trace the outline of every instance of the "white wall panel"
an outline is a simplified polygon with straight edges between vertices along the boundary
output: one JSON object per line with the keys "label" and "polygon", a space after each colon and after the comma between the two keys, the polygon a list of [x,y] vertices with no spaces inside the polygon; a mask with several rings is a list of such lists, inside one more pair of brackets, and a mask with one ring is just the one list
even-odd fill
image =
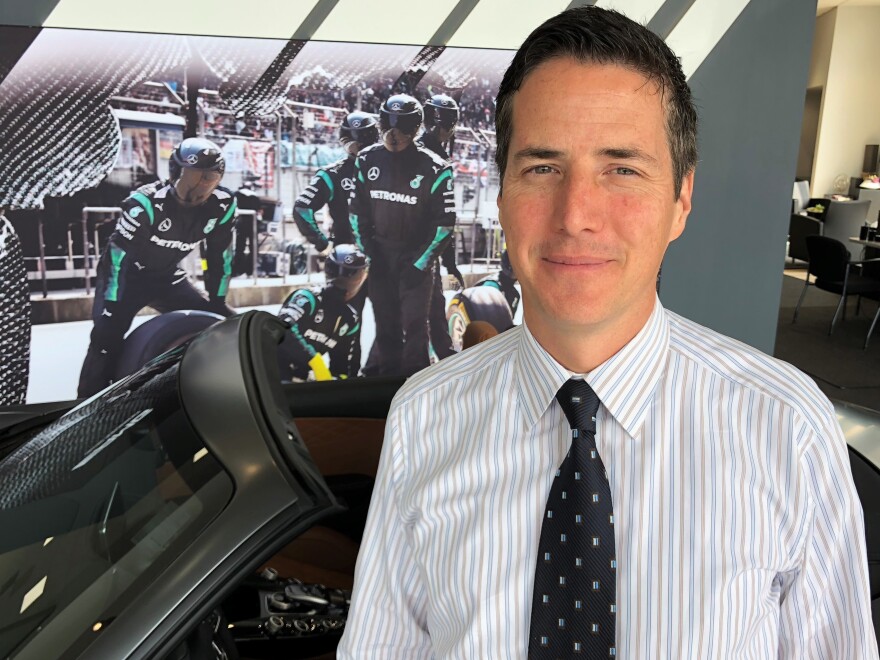
{"label": "white wall panel", "polygon": [[448,46],[493,48],[500,49],[517,49],[531,31],[547,19],[565,9],[569,5],[569,0],[545,0],[541,2],[500,0],[481,0],[474,9],[450,41]]}
{"label": "white wall panel", "polygon": [[290,38],[316,4],[317,0],[280,1],[276,0],[249,0],[245,2],[219,2],[215,0],[153,0],[145,4],[107,0],[61,0],[45,22],[43,26],[88,29],[208,35],[232,35],[245,37]]}
{"label": "white wall panel", "polygon": [[643,24],[647,24],[654,16],[660,7],[664,4],[664,0],[598,0],[597,6],[608,9],[613,9],[622,13],[630,18]]}
{"label": "white wall panel", "polygon": [[317,40],[359,42],[412,44],[423,45],[429,40],[457,4],[457,0],[433,0],[429,2],[414,2],[410,0],[340,0],[333,10],[312,37]]}
{"label": "white wall panel", "polygon": [[688,79],[695,72],[748,4],[750,0],[726,0],[722,2],[715,0],[698,0],[691,7],[666,40],[671,49],[681,58],[684,72]]}

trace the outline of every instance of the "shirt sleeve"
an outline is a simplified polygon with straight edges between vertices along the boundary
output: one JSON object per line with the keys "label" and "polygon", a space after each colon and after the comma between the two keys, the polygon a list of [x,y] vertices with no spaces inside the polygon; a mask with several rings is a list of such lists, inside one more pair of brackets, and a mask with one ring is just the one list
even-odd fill
{"label": "shirt sleeve", "polygon": [[368,256],[374,256],[373,239],[374,225],[371,208],[370,194],[368,190],[362,169],[364,160],[361,155],[355,160],[354,179],[354,188],[351,193],[349,218],[352,232],[357,246]]}
{"label": "shirt sleeve", "polygon": [[302,352],[306,355],[306,359],[310,359],[319,354],[303,334],[303,328],[308,326],[315,314],[317,307],[317,301],[314,293],[307,289],[301,289],[293,292],[283,305],[279,313],[279,318],[290,326],[290,330]]}
{"label": "shirt sleeve", "polygon": [[782,576],[779,654],[780,660],[809,660],[823,658],[845,658],[853,660],[877,660],[878,654],[876,638],[872,622],[863,513],[853,480],[846,441],[829,403],[828,408],[816,431],[809,432],[801,462],[808,498],[805,545],[799,568]]}
{"label": "shirt sleeve", "polygon": [[295,200],[293,217],[298,228],[308,241],[314,245],[317,250],[322,251],[329,245],[329,239],[319,227],[315,218],[315,212],[324,207],[328,202],[333,200],[336,194],[345,194],[345,191],[337,191],[329,174],[324,170],[319,170],[312,179],[309,185]]}
{"label": "shirt sleeve", "polygon": [[204,275],[205,288],[211,300],[224,299],[227,293],[231,275],[233,254],[232,239],[232,231],[237,209],[237,201],[233,198],[215,226],[206,225],[206,255],[207,269]]}
{"label": "shirt sleeve", "polygon": [[122,202],[122,215],[117,222],[115,230],[116,237],[123,254],[136,259],[149,244],[150,228],[155,223],[155,213],[152,202],[148,196],[136,191]]}
{"label": "shirt sleeve", "polygon": [[349,616],[336,656],[338,660],[348,660],[373,658],[420,659],[432,657],[431,641],[427,629],[427,598],[419,567],[412,550],[407,526],[402,518],[400,508],[400,484],[405,463],[399,407],[393,405],[388,417],[380,462],[362,543],[356,566],[353,593]]}
{"label": "shirt sleeve", "polygon": [[428,202],[429,212],[428,219],[432,232],[429,238],[417,251],[417,257],[413,265],[421,270],[427,270],[431,265],[436,257],[444,251],[452,236],[456,219],[452,171],[448,165],[440,169],[432,183]]}

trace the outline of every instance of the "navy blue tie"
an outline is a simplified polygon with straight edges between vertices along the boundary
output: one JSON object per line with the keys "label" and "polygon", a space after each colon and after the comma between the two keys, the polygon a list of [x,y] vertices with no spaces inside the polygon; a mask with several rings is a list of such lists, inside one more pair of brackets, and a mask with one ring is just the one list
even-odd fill
{"label": "navy blue tie", "polygon": [[568,380],[556,396],[572,428],[572,441],[568,454],[557,471],[548,499],[540,536],[531,619],[528,657],[532,660],[568,658],[580,655],[592,659],[616,657],[615,634],[616,610],[616,565],[613,510],[609,483],[595,444],[596,420],[599,398],[584,380]]}

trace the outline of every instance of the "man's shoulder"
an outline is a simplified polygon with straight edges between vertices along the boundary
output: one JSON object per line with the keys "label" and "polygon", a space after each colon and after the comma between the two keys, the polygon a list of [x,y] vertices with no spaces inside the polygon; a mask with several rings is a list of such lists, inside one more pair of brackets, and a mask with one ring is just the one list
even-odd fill
{"label": "man's shoulder", "polygon": [[227,202],[235,199],[235,193],[230,189],[223,186],[219,186],[212,192],[212,198],[218,201],[223,202]]}
{"label": "man's shoulder", "polygon": [[418,372],[407,380],[398,392],[392,405],[396,407],[418,402],[424,395],[458,397],[468,389],[470,383],[475,375],[485,375],[487,370],[502,370],[515,354],[520,342],[521,326],[517,326],[490,339],[454,355]]}
{"label": "man's shoulder", "polygon": [[327,167],[322,168],[327,174],[334,177],[338,177],[346,164],[349,163],[353,166],[353,159],[348,157],[344,157],[331,164],[326,166]]}
{"label": "man's shoulder", "polygon": [[735,386],[761,395],[777,403],[794,409],[808,421],[814,420],[819,416],[833,413],[833,407],[827,397],[810,377],[791,364],[769,355],[756,348],[667,310],[670,326],[670,350],[702,369],[726,380]]}
{"label": "man's shoulder", "polygon": [[320,287],[315,286],[313,287],[304,287],[296,289],[289,294],[282,307],[294,306],[304,309],[307,307],[313,312],[322,299],[322,291]]}
{"label": "man's shoulder", "polygon": [[171,184],[163,181],[157,181],[140,186],[129,193],[128,197],[124,200],[123,205],[129,205],[133,203],[143,206],[150,204],[156,199],[161,199],[166,197],[171,187]]}
{"label": "man's shoulder", "polygon": [[377,142],[360,150],[357,155],[357,160],[367,161],[368,160],[373,160],[380,157],[384,154],[389,154],[389,153],[381,142]]}
{"label": "man's shoulder", "polygon": [[416,148],[419,153],[421,158],[430,163],[432,167],[440,169],[450,167],[450,163],[440,155],[420,142],[415,143]]}
{"label": "man's shoulder", "polygon": [[232,219],[237,208],[235,193],[227,188],[220,186],[213,191],[211,196],[199,211],[201,217],[206,218],[209,226],[204,233],[209,233],[214,226],[224,227],[231,231],[232,227]]}

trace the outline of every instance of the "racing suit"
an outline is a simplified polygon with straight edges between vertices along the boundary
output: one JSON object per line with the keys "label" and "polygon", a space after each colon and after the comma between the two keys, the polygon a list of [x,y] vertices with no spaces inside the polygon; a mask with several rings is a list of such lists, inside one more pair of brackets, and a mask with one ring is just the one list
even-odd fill
{"label": "racing suit", "polygon": [[[284,363],[280,364],[283,379],[306,380],[310,370],[314,371],[317,380],[327,380],[334,376],[357,376],[359,365],[354,359],[354,347],[360,340],[360,315],[345,299],[345,290],[332,285],[321,288],[304,288],[293,291],[284,302],[278,316],[289,325],[294,341],[284,340],[279,353]],[[329,370],[322,358],[322,353],[329,353]]]}
{"label": "racing suit", "polygon": [[[78,397],[90,396],[110,384],[124,336],[137,312],[148,305],[161,312],[183,309],[203,310],[229,316],[234,313],[225,303],[232,262],[231,238],[236,208],[235,198],[230,190],[219,186],[203,205],[185,208],[178,203],[171,182],[159,181],[136,190],[122,204],[123,212],[98,264],[92,316],[94,323],[78,386]],[[203,238],[207,244],[206,298],[191,285],[178,265],[180,260],[199,246]]]}
{"label": "racing suit", "polygon": [[[443,294],[442,279],[440,269],[441,262],[448,272],[463,281],[456,263],[456,249],[454,237],[440,255],[440,259],[435,262],[434,287],[432,292],[429,313],[429,339],[438,358],[443,359],[455,353],[446,318],[446,301]],[[421,143],[428,149],[432,151],[451,164],[451,158],[439,140],[433,132],[426,132],[420,139]]]}
{"label": "racing suit", "polygon": [[[317,172],[306,189],[295,199],[293,216],[300,233],[322,253],[332,240],[334,245],[355,243],[349,219],[349,196],[354,187],[354,174],[355,156],[349,156]],[[326,205],[333,223],[331,233],[329,237],[320,229],[315,218],[315,213]],[[368,289],[365,283],[359,292],[348,304],[352,306],[360,318],[367,298]],[[354,339],[352,360],[359,368],[361,361],[361,348],[359,334]]]}
{"label": "racing suit", "polygon": [[[312,179],[309,185],[296,199],[294,205],[294,219],[301,233],[319,252],[323,252],[328,246],[331,239],[334,244],[349,244],[354,242],[348,216],[349,210],[349,194],[354,188],[354,176],[355,156],[350,156],[318,171]],[[315,218],[315,213],[327,204],[329,208],[329,214],[333,221],[332,232],[330,238],[321,230]]]}
{"label": "racing suit", "polygon": [[[249,274],[253,274],[254,253],[258,251],[257,236],[254,235],[254,219],[249,214],[239,216],[235,223],[235,248],[233,260],[233,275]],[[254,191],[247,188],[241,188],[236,194],[236,202],[239,210],[252,210],[259,213],[261,205],[260,198]],[[264,222],[257,216],[258,233],[262,231],[261,226],[265,226]]]}
{"label": "racing suit", "polygon": [[441,157],[416,143],[397,153],[388,151],[381,142],[359,151],[355,164],[355,185],[350,204],[351,226],[357,243],[370,259],[369,294],[375,313],[380,375],[410,375],[428,365],[428,312],[433,284],[433,263],[451,238],[455,217],[451,167]]}

